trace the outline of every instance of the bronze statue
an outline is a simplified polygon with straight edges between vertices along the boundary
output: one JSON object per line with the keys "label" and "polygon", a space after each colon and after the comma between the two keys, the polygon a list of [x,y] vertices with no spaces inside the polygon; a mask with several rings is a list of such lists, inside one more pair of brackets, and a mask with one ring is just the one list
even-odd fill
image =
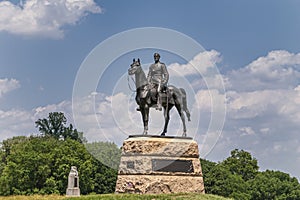
{"label": "bronze statue", "polygon": [[[149,83],[143,70],[141,66],[140,59],[137,60],[133,59],[133,62],[128,70],[128,75],[135,75],[136,89],[136,101],[140,108],[139,108],[141,112],[144,126],[144,130],[143,134],[148,134],[149,108],[157,105],[158,97],[157,99],[158,94],[153,94],[158,90],[152,88],[153,84],[151,82]],[[161,92],[161,103],[164,111],[165,122],[163,132],[160,134],[163,136],[167,133],[167,129],[170,117],[169,114],[170,110],[175,106],[181,118],[183,125],[183,136],[186,137],[186,128],[184,111],[187,116],[189,122],[190,120],[190,113],[187,107],[187,102],[186,93],[183,88],[177,88],[174,86],[170,85]],[[168,75],[160,79],[162,83],[168,81]],[[147,77],[149,78],[152,74],[152,72],[148,72],[151,74]],[[161,77],[159,74],[157,77]],[[152,64],[149,68],[151,69]],[[159,62],[159,56],[158,59]],[[154,78],[151,79],[154,80]]]}
{"label": "bronze statue", "polygon": [[162,109],[161,99],[162,97],[162,90],[165,90],[169,79],[169,74],[168,72],[165,64],[160,62],[160,55],[157,53],[154,54],[154,59],[155,63],[151,65],[150,65],[148,74],[147,79],[152,88],[156,89],[157,95],[157,107],[156,109],[161,111]]}

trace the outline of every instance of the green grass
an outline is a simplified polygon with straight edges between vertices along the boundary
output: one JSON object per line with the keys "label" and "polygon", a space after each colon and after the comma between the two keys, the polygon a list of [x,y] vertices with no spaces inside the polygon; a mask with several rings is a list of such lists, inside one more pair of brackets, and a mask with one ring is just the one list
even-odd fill
{"label": "green grass", "polygon": [[0,200],[188,200],[228,200],[228,198],[226,198],[214,195],[204,194],[206,195],[200,194],[164,194],[158,195],[150,194],[152,195],[146,194],[141,195],[135,194],[103,194],[101,195],[83,195],[79,197],[68,197],[56,195],[49,195],[41,196],[43,195],[23,196],[18,196],[0,197]]}

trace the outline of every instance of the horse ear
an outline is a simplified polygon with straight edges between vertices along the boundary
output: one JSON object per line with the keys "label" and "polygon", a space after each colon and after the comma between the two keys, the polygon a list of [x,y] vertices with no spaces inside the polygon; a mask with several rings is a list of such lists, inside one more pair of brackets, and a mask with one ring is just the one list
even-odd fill
{"label": "horse ear", "polygon": [[135,62],[135,59],[133,59],[133,62]]}
{"label": "horse ear", "polygon": [[140,64],[140,59],[138,57],[138,61]]}

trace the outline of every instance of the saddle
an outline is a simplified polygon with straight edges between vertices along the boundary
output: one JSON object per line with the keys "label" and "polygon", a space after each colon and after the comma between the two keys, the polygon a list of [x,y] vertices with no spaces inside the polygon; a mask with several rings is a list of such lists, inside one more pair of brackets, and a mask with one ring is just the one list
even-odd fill
{"label": "saddle", "polygon": [[[153,86],[149,88],[149,103],[148,101],[149,105],[151,102],[157,102],[158,98],[158,94],[157,87]],[[169,88],[166,86],[164,86],[161,91],[160,93],[161,101],[164,102],[168,101],[168,98],[171,98],[171,94]]]}

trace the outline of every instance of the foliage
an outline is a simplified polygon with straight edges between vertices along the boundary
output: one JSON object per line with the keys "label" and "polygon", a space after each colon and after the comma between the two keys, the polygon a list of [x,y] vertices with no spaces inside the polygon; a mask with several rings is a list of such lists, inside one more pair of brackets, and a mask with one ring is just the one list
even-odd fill
{"label": "foliage", "polygon": [[267,171],[259,173],[256,178],[250,181],[249,182],[249,188],[251,191],[251,195],[253,200],[256,199],[286,199],[293,200],[300,199],[300,187],[298,182],[296,178],[291,178],[288,174],[281,172],[277,171],[273,171],[267,170]]}
{"label": "foliage", "polygon": [[110,167],[114,169],[118,169],[120,161],[121,153],[121,149],[117,147],[117,145],[113,143],[107,142],[94,142],[90,143],[86,143],[85,145],[88,151],[98,160],[109,167]]}
{"label": "foliage", "polygon": [[[44,194],[65,194],[67,185],[67,181],[71,166],[77,166],[79,174],[81,194],[100,193],[110,193],[114,192],[116,182],[118,165],[120,160],[121,151],[114,143],[100,142],[86,143],[80,132],[73,128],[71,123],[67,128],[64,113],[49,113],[48,119],[40,119],[35,122],[39,130],[42,134],[39,136],[33,136],[27,137],[23,136],[15,137],[2,141],[0,148],[0,195],[21,195]],[[252,157],[250,153],[242,150],[235,149],[231,153],[230,157],[221,162],[217,163],[201,159],[202,168],[206,193],[219,195],[240,200],[267,200],[271,199],[282,200],[296,200],[300,199],[300,185],[297,179],[292,177],[288,174],[278,171],[267,170],[263,172],[258,171],[259,167],[256,159]],[[201,200],[208,199],[223,199],[220,197],[207,195],[189,194],[176,194],[171,195],[106,195],[84,196],[76,199],[151,199],[196,199]],[[56,199],[72,199],[59,196],[53,196]],[[26,199],[23,195],[21,199]],[[52,196],[47,196],[50,200]]]}
{"label": "foliage", "polygon": [[[58,140],[55,138],[47,136],[41,137],[34,137],[32,136],[28,138],[24,137],[17,137],[4,141],[1,149],[4,155],[2,165],[4,165],[0,178],[0,195],[33,194],[50,194],[54,193],[61,194],[65,194],[67,185],[67,179],[71,166],[77,166],[80,178],[80,186],[82,194],[87,194],[92,192],[101,193],[110,193],[114,191],[116,176],[116,171],[107,167],[91,156],[84,146],[84,145],[72,139]],[[9,148],[9,153],[7,152]]]}
{"label": "foliage", "polygon": [[9,154],[10,154],[12,147],[13,146],[17,144],[22,142],[27,139],[25,136],[18,136],[16,137],[10,138],[6,140],[3,141],[1,145],[1,150],[2,148],[1,154],[1,158],[2,162],[6,164],[7,163],[6,159]]}
{"label": "foliage", "polygon": [[253,179],[256,175],[259,169],[258,164],[256,159],[252,157],[250,153],[243,150],[240,150],[236,149],[232,151],[231,152],[231,156],[226,159],[222,162],[222,165],[228,167],[231,174],[236,174],[241,176],[243,180],[247,181],[248,180]]}
{"label": "foliage", "polygon": [[265,200],[282,199],[293,200],[300,199],[300,186],[298,180],[295,178],[291,178],[288,174],[281,172],[268,170],[264,172],[259,172],[258,169],[257,160],[251,156],[251,154],[245,151],[236,149],[231,152],[231,156],[221,162],[217,163],[205,160],[201,160],[201,163],[203,171],[205,188],[206,193],[215,194],[240,200]]}
{"label": "foliage", "polygon": [[53,112],[49,113],[48,118],[39,119],[35,122],[36,126],[42,134],[44,136],[49,136],[53,137],[57,139],[61,139],[65,140],[68,139],[72,139],[80,142],[84,142],[83,134],[82,132],[78,132],[77,129],[74,129],[72,124],[70,124],[68,128],[66,125],[67,120],[66,118],[62,112]]}

